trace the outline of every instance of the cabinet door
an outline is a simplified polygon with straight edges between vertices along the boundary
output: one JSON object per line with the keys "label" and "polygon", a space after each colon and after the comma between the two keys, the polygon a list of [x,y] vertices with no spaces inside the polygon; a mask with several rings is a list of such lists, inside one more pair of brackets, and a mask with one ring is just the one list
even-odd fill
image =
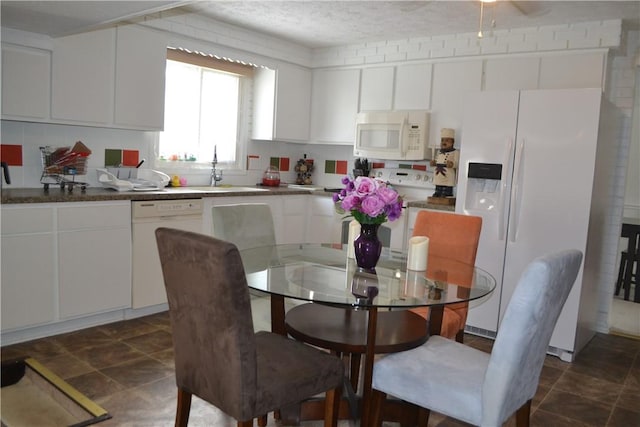
{"label": "cabinet door", "polygon": [[582,88],[603,88],[603,83],[605,54],[601,53],[592,53],[588,54],[578,54],[572,55],[552,56],[541,58],[540,69],[540,78],[539,89],[559,89]]}
{"label": "cabinet door", "polygon": [[52,57],[52,118],[68,121],[107,125],[113,122],[114,94],[115,34],[115,29],[105,29],[54,39],[54,47]]}
{"label": "cabinet door", "polygon": [[1,270],[2,284],[1,288],[2,330],[6,330],[48,323],[55,320],[56,313],[55,262],[54,250],[55,240],[53,229],[53,208],[2,208],[2,237],[0,241],[1,251]]}
{"label": "cabinet door", "polygon": [[2,44],[2,116],[10,118],[21,118],[44,119],[48,118],[50,113],[50,86],[51,52],[45,50]]}
{"label": "cabinet door", "polygon": [[58,209],[59,309],[61,319],[131,307],[131,218],[129,201],[116,204],[90,203],[79,206],[62,207]]}
{"label": "cabinet door", "polygon": [[343,215],[339,214],[335,211],[335,207],[331,197],[323,196],[309,196],[309,210],[306,241],[309,243],[341,243],[342,219]]}
{"label": "cabinet door", "polygon": [[284,64],[279,66],[277,72],[275,108],[275,139],[282,140],[307,141],[309,137],[310,115],[311,81],[311,70]]}
{"label": "cabinet door", "polygon": [[164,108],[166,57],[167,44],[163,36],[158,33],[133,26],[117,27],[115,81],[115,125],[125,125],[128,128],[138,128],[148,130],[162,130],[164,126]]}
{"label": "cabinet door", "polygon": [[366,68],[362,70],[360,101],[360,107],[359,111],[392,111],[393,103],[394,75],[395,67],[378,67],[376,68]]}
{"label": "cabinet door", "polygon": [[518,58],[498,58],[485,60],[485,71],[484,86],[483,90],[487,91],[496,90],[515,90],[536,89],[538,85],[540,58],[533,57],[533,58],[520,57]]}
{"label": "cabinet door", "polygon": [[432,72],[433,66],[430,64],[412,64],[410,65],[401,65],[396,68],[396,74],[394,104],[394,109],[399,110],[429,110],[431,102],[431,90]]}
{"label": "cabinet door", "polygon": [[277,242],[283,244],[304,242],[307,217],[307,213],[308,199],[313,196],[302,195],[296,196],[280,196],[282,209],[282,223],[281,234],[276,237]]}
{"label": "cabinet door", "polygon": [[311,134],[311,141],[319,143],[353,144],[355,140],[355,125],[358,105],[360,70],[354,69],[340,70],[314,70],[312,78]]}
{"label": "cabinet door", "polygon": [[309,139],[311,85],[311,70],[286,64],[280,64],[277,70],[259,69],[254,73],[254,95],[253,100],[254,116],[252,134],[252,139],[264,140],[305,141]]}
{"label": "cabinet door", "polygon": [[274,140],[275,112],[276,71],[264,68],[260,68],[255,70],[253,78],[253,111],[252,138],[256,140]]}
{"label": "cabinet door", "polygon": [[[433,77],[432,110],[430,118],[429,146],[439,146],[441,128],[451,128],[461,130],[465,96],[469,93],[480,91],[482,80],[482,60],[474,61],[439,63],[434,65]],[[459,138],[456,134],[456,146],[459,146]]]}

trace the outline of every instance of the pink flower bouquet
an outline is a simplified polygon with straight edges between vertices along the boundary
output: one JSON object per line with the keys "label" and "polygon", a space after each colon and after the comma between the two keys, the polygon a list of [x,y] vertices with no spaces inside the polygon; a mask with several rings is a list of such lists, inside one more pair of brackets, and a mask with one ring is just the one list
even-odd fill
{"label": "pink flower bouquet", "polygon": [[393,221],[399,218],[402,212],[402,199],[394,188],[383,181],[372,178],[360,176],[352,180],[346,176],[341,180],[345,187],[338,193],[334,193],[333,198],[337,211],[341,213],[350,213],[346,216],[351,216],[361,224],[382,224],[388,220]]}

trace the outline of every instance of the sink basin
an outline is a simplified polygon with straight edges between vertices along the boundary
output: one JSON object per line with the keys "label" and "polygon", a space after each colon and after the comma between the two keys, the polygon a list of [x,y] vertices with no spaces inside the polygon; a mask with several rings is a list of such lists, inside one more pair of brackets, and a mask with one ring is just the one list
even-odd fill
{"label": "sink basin", "polygon": [[243,192],[261,192],[268,191],[268,189],[260,188],[256,187],[234,186],[220,186],[216,187],[208,186],[193,186],[191,187],[178,187],[183,191],[209,192],[218,193]]}

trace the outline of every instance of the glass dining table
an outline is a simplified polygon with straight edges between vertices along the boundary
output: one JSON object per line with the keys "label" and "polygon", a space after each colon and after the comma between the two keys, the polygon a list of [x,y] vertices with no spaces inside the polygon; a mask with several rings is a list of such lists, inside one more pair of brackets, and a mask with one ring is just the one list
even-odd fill
{"label": "glass dining table", "polygon": [[365,271],[358,268],[354,259],[347,257],[346,244],[283,244],[241,250],[240,254],[244,265],[248,286],[252,289],[271,295],[271,327],[273,332],[286,335],[285,318],[285,299],[312,302],[327,306],[340,307],[366,313],[365,343],[362,391],[363,417],[367,415],[376,345],[376,334],[379,312],[396,311],[419,307],[430,307],[426,335],[422,341],[416,341],[411,345],[416,346],[428,339],[428,335],[440,334],[444,307],[451,304],[479,300],[487,296],[495,289],[496,280],[487,272],[474,266],[443,258],[429,256],[426,271],[407,270],[407,253],[384,248],[374,271]]}

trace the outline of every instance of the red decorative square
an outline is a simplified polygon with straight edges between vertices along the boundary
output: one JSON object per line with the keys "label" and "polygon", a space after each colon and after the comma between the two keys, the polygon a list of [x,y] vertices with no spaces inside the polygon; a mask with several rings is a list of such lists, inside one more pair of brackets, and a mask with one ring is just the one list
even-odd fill
{"label": "red decorative square", "polygon": [[125,166],[132,166],[136,167],[139,162],[139,151],[137,150],[122,150],[122,165]]}
{"label": "red decorative square", "polygon": [[373,162],[372,164],[372,168],[374,169],[378,169],[386,167],[384,162]]}
{"label": "red decorative square", "polygon": [[286,157],[282,157],[280,158],[279,167],[280,171],[285,172],[289,171],[290,169],[290,158]]}
{"label": "red decorative square", "polygon": [[5,162],[11,166],[23,166],[22,151],[22,145],[16,145],[0,144],[0,160]]}
{"label": "red decorative square", "polygon": [[417,170],[425,171],[427,170],[427,166],[425,165],[418,165],[414,164],[412,167],[412,169]]}
{"label": "red decorative square", "polygon": [[344,160],[340,160],[336,161],[336,173],[339,174],[347,174],[347,172],[348,162]]}

